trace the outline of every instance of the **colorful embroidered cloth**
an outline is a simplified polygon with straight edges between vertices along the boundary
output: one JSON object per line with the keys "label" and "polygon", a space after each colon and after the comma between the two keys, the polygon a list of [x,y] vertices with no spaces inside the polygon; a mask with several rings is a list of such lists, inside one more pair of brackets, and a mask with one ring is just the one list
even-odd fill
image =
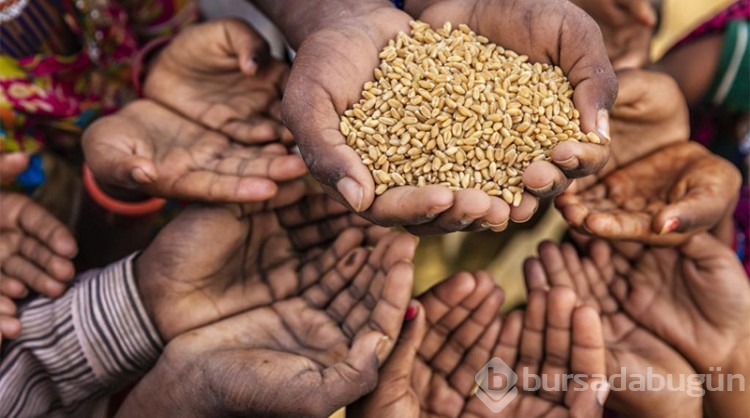
{"label": "colorful embroidered cloth", "polygon": [[[81,131],[100,115],[111,113],[136,96],[130,81],[131,62],[140,45],[153,38],[173,33],[198,18],[198,7],[191,0],[27,0],[0,0],[0,124],[0,152],[23,150],[32,154],[47,146],[64,153],[77,150]],[[36,179],[40,176],[26,176]],[[30,185],[19,184],[25,188]]]}

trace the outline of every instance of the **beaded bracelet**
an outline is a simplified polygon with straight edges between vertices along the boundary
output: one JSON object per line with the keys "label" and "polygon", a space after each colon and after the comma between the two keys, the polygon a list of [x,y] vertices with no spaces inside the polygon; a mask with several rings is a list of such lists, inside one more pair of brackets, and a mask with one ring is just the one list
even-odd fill
{"label": "beaded bracelet", "polygon": [[404,6],[405,0],[392,0],[392,2],[394,5],[396,7],[402,10],[404,9]]}

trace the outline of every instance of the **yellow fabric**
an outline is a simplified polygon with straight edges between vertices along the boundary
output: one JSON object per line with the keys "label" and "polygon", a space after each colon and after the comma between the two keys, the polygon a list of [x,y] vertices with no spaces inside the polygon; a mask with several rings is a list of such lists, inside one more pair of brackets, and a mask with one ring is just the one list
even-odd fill
{"label": "yellow fabric", "polygon": [[652,59],[657,62],[674,44],[700,24],[713,16],[723,9],[737,1],[735,0],[664,0],[662,15],[662,24],[660,30],[655,37],[652,46]]}

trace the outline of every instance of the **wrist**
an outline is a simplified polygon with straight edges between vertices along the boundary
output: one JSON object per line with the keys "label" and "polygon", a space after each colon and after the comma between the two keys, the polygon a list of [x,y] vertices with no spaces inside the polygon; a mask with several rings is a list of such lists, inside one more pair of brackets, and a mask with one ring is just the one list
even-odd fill
{"label": "wrist", "polygon": [[305,0],[289,0],[285,1],[271,0],[254,0],[255,5],[263,12],[278,26],[293,49],[298,49],[302,42],[312,34],[330,27],[350,23],[354,17],[366,15],[378,9],[385,8],[395,8],[390,0],[347,0],[316,2]]}

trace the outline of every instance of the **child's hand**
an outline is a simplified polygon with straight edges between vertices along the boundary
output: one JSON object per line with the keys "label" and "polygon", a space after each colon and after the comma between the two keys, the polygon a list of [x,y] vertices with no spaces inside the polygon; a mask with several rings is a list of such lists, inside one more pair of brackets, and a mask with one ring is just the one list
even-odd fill
{"label": "child's hand", "polygon": [[415,317],[409,318],[393,353],[380,371],[379,383],[375,391],[347,408],[347,414],[357,418],[380,417],[417,417],[460,416],[465,407],[466,399],[475,384],[475,374],[489,361],[499,335],[501,323],[498,311],[503,301],[503,294],[487,273],[481,272],[475,274],[459,273],[434,287],[419,298],[420,305],[412,305],[412,309],[418,309]]}
{"label": "child's hand", "polygon": [[615,267],[607,284],[612,293],[628,315],[676,348],[697,368],[699,373],[708,373],[710,367],[720,367],[731,363],[733,356],[744,355],[737,348],[750,339],[750,282],[741,264],[732,250],[707,233],[702,233],[692,237],[689,241],[677,248],[634,247],[621,250],[603,241],[595,241],[591,248],[591,256],[600,269]]}
{"label": "child's hand", "polygon": [[[72,261],[77,252],[77,246],[75,240],[65,225],[44,209],[26,196],[13,193],[3,193],[0,197],[0,297],[15,299],[25,298],[30,288],[48,297],[58,297],[65,291],[67,284],[74,276],[74,267]],[[6,300],[0,302],[0,316],[13,314]],[[3,333],[6,337],[11,337],[15,335]],[[0,329],[5,327],[0,323]]]}
{"label": "child's hand", "polygon": [[[539,259],[529,259],[524,267],[528,292],[560,288],[569,288],[574,290],[581,304],[592,307],[601,317],[606,353],[607,375],[625,374],[617,383],[622,388],[629,388],[638,375],[646,376],[649,372],[667,378],[679,379],[679,375],[688,376],[696,373],[691,365],[666,342],[656,336],[640,323],[634,322],[615,296],[611,287],[615,269],[622,266],[597,251],[592,251],[593,262],[590,258],[581,258],[571,244],[558,245],[548,242],[539,245]],[[614,390],[607,402],[607,407],[616,411],[624,417],[637,417],[641,418],[670,416],[701,417],[700,383],[694,383],[691,387],[680,387],[681,390],[646,391]],[[654,280],[655,286],[663,283]]]}
{"label": "child's hand", "polygon": [[300,156],[290,154],[284,146],[278,143],[263,145],[241,144],[216,131],[210,130],[149,100],[140,100],[132,103],[113,115],[99,119],[84,133],[83,144],[87,162],[97,180],[109,185],[141,192],[160,197],[223,202],[248,202],[268,200],[277,194],[280,182],[296,179],[307,172]]}
{"label": "child's hand", "polygon": [[267,142],[280,139],[286,142],[291,142],[291,135],[281,122],[280,107],[281,96],[288,72],[288,65],[271,58],[266,41],[246,23],[238,19],[220,19],[186,28],[161,51],[149,68],[144,86],[144,95],[209,128],[219,131],[237,141],[248,143]]}
{"label": "child's hand", "polygon": [[731,219],[741,181],[739,173],[731,163],[713,154],[699,144],[690,142],[669,146],[618,169],[587,189],[571,190],[557,198],[556,204],[567,221],[575,228],[605,239],[632,240],[656,244],[671,244],[683,242],[694,233],[719,227]]}
{"label": "child's hand", "polygon": [[[296,269],[305,280],[300,283],[275,283],[282,288],[256,292],[249,289],[248,296],[273,295],[273,300],[179,336],[168,344],[158,363],[130,394],[118,416],[259,416],[289,416],[324,417],[363,396],[374,388],[378,379],[378,369],[390,354],[399,335],[411,296],[413,276],[412,258],[417,244],[409,234],[393,232],[382,238],[374,248],[355,248],[325,256],[325,263],[311,261],[309,268]],[[291,280],[300,257],[292,254],[286,277]],[[273,258],[266,258],[268,251],[254,252],[260,257],[259,264],[277,264]],[[232,264],[245,264],[244,254],[236,253]]]}

